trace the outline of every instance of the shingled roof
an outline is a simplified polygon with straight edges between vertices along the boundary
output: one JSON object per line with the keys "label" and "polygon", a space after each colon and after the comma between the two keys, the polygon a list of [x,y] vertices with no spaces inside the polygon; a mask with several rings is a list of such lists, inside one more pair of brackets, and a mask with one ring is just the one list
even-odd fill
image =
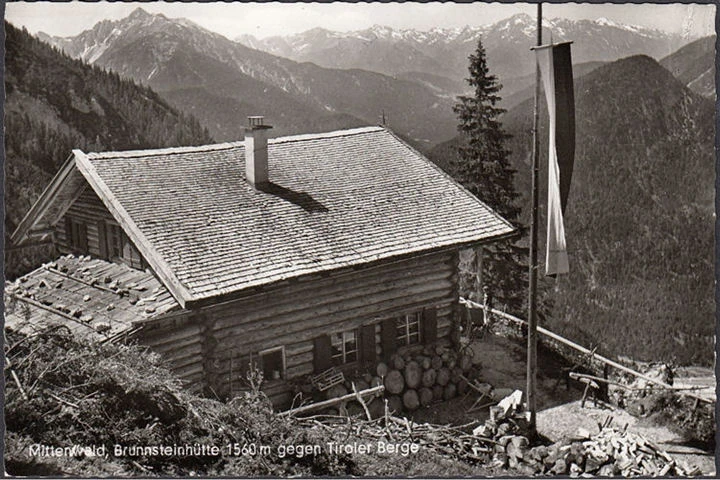
{"label": "shingled roof", "polygon": [[197,147],[123,152],[89,153],[74,151],[76,165],[165,284],[182,305],[307,274],[360,265],[395,257],[441,248],[482,243],[512,234],[515,228],[386,128],[370,127],[335,132],[270,139],[268,146],[270,185],[258,190],[245,180],[244,142]]}

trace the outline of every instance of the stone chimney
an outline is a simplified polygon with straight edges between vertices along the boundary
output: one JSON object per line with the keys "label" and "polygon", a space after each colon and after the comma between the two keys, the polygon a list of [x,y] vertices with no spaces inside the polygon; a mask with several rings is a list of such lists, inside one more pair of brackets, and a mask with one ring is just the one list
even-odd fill
{"label": "stone chimney", "polygon": [[245,130],[245,154],[246,176],[247,181],[255,187],[259,187],[269,182],[268,169],[268,160],[267,131],[273,127],[264,124],[264,116],[248,116],[248,126]]}

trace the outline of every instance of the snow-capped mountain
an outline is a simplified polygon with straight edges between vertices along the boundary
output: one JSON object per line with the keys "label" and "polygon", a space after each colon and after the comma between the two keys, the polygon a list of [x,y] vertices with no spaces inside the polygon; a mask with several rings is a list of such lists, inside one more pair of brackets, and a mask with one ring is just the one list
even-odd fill
{"label": "snow-capped mountain", "polygon": [[[535,42],[536,30],[534,18],[526,14],[518,14],[490,25],[458,28],[435,28],[429,31],[399,30],[377,25],[367,29],[349,32],[335,32],[317,28],[296,35],[258,39],[248,35],[238,36],[236,41],[270,53],[299,61],[307,61],[331,68],[362,68],[392,75],[420,72],[447,77],[458,82],[467,74],[467,57],[476,47],[478,39],[482,37],[491,70],[503,80],[532,73],[534,64],[529,49]],[[644,54],[657,58],[665,57],[684,43],[679,36],[641,27],[616,23],[604,18],[576,21],[558,18],[543,20],[544,41],[573,41],[574,62],[609,61],[635,54]]]}
{"label": "snow-capped mountain", "polygon": [[455,133],[455,119],[451,108],[452,98],[419,83],[394,78],[370,71],[325,68],[309,63],[301,63],[247,47],[183,19],[172,19],[160,14],[153,15],[139,8],[122,20],[100,22],[91,29],[69,38],[40,37],[62,49],[71,56],[108,69],[152,87],[175,106],[193,114],[203,122],[217,140],[238,139],[247,114],[264,114],[276,127],[274,134],[303,132],[377,123],[384,111],[392,127],[400,133],[420,142],[432,143],[449,138]]}

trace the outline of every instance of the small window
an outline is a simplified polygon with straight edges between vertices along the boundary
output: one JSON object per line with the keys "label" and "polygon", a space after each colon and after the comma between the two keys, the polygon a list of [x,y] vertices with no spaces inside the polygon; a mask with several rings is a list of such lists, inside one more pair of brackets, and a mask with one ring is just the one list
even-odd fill
{"label": "small window", "polygon": [[263,372],[263,376],[266,381],[285,379],[285,358],[284,347],[277,347],[259,352],[260,362],[260,367]]}
{"label": "small window", "polygon": [[421,340],[420,335],[420,312],[405,315],[397,319],[396,324],[397,334],[396,341],[397,347],[420,343]]}
{"label": "small window", "polygon": [[119,225],[112,224],[108,224],[107,229],[108,254],[110,258],[121,258],[123,250],[123,237],[124,233]]}
{"label": "small window", "polygon": [[107,242],[109,259],[119,259],[133,268],[140,269],[145,268],[145,263],[142,256],[129,239],[121,227],[117,224],[107,223]]}
{"label": "small window", "polygon": [[73,217],[67,217],[66,225],[67,229],[66,233],[67,237],[68,245],[73,252],[82,253],[87,253],[88,251],[87,224],[84,223]]}
{"label": "small window", "polygon": [[344,364],[354,362],[358,360],[358,348],[357,333],[354,329],[350,331],[335,333],[331,335],[332,357],[334,364]]}

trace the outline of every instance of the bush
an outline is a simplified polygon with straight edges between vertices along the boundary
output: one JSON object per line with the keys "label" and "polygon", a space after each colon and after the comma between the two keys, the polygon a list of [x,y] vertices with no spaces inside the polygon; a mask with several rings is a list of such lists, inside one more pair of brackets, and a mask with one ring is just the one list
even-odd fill
{"label": "bush", "polygon": [[[254,382],[255,387],[226,403],[188,393],[178,379],[162,365],[159,357],[136,345],[108,345],[75,339],[66,329],[57,327],[28,336],[6,331],[6,354],[18,382],[9,375],[6,391],[6,457],[8,472],[15,475],[61,474],[80,475],[274,475],[360,475],[351,457],[324,453],[316,456],[278,458],[278,445],[297,444],[324,444],[332,439],[325,433],[298,426],[293,419],[275,415],[269,401]],[[183,456],[141,455],[114,456],[114,447],[191,445],[226,446],[219,455]],[[63,458],[31,456],[27,449],[34,444],[60,447],[104,445],[110,458],[77,457]],[[270,455],[231,456],[227,445],[267,445]]]}

